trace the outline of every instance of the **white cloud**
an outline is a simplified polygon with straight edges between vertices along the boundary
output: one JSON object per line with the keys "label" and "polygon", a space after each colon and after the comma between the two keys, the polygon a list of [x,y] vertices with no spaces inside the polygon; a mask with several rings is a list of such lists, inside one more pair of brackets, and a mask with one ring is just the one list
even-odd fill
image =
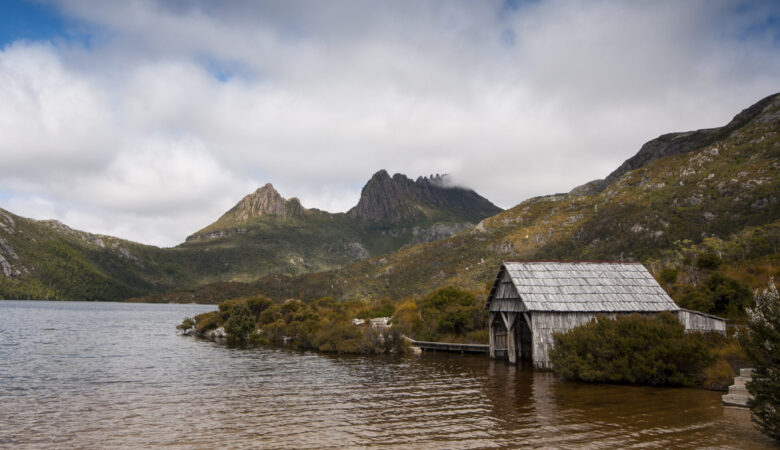
{"label": "white cloud", "polygon": [[[743,7],[734,2],[531,2],[511,11],[498,2],[179,2],[79,0],[57,3],[63,12],[93,34],[91,46],[18,42],[0,51],[0,191],[7,191],[9,209],[37,217],[55,217],[75,227],[171,246],[220,215],[245,194],[269,181],[286,197],[299,196],[305,206],[344,211],[357,201],[362,184],[379,168],[415,176],[447,172],[503,207],[510,207],[530,196],[563,191],[612,171],[646,141],[665,132],[723,125],[742,108],[777,89],[776,74],[780,72],[776,31],[765,23],[772,6]],[[45,199],[47,207],[29,199]]]}

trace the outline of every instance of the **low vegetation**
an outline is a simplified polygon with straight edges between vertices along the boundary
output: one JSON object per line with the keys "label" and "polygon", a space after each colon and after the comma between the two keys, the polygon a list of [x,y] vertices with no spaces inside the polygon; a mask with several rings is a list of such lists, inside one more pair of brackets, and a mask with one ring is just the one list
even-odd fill
{"label": "low vegetation", "polygon": [[426,341],[436,341],[486,344],[488,340],[487,327],[487,313],[484,309],[484,299],[480,299],[472,293],[464,290],[452,287],[444,287],[416,300],[408,300],[400,304],[393,320],[403,332],[417,340]]}
{"label": "low vegetation", "polygon": [[586,325],[576,327],[568,332],[555,334],[555,346],[551,354],[554,371],[563,378],[593,382],[680,386],[702,386],[720,389],[729,383],[737,368],[731,364],[741,364],[744,360],[737,348],[735,353],[734,341],[716,333],[686,333],[682,324],[671,313],[663,313],[656,316],[633,315],[614,318],[602,316]]}
{"label": "low vegetation", "polygon": [[[450,340],[460,342],[487,343],[486,319],[482,301],[470,292],[448,287],[436,291],[422,298],[395,302],[384,300],[376,302],[351,301],[341,302],[328,296],[306,303],[292,298],[279,303],[262,296],[229,300],[220,303],[218,310],[187,318],[176,328],[203,337],[213,330],[223,326],[228,345],[243,347],[266,345],[286,345],[301,349],[314,349],[327,352],[369,354],[400,352],[405,351],[404,335],[417,340]],[[369,319],[380,317],[392,318],[390,327],[374,326]]]}

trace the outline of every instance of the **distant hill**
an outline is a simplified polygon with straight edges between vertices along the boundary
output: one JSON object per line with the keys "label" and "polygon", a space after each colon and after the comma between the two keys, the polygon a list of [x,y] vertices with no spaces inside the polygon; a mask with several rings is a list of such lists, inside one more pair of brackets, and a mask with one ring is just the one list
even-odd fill
{"label": "distant hill", "polygon": [[0,209],[0,298],[47,298],[81,300],[114,300],[219,282],[250,282],[271,274],[293,275],[334,269],[366,258],[391,252],[409,244],[432,241],[452,235],[502,210],[471,190],[448,185],[447,177],[418,178],[415,182],[400,174],[391,177],[383,170],[374,175],[364,188],[360,202],[348,213],[333,214],[315,209],[305,209],[297,198],[285,199],[269,184],[246,196],[214,223],[188,237],[185,243],[170,249],[157,248],[106,236],[100,236],[71,229],[57,222],[25,219]]}
{"label": "distant hill", "polygon": [[95,300],[119,299],[187,286],[193,281],[187,271],[169,254],[156,247],[144,245],[116,238],[74,230],[56,221],[38,221],[20,217],[0,208],[0,298],[11,299],[50,299]]}
{"label": "distant hill", "polygon": [[[397,299],[426,293],[441,286],[452,285],[483,292],[492,281],[501,260],[514,259],[609,260],[640,260],[658,277],[663,269],[668,269],[670,280],[664,283],[678,296],[675,286],[698,286],[708,271],[702,261],[713,257],[721,272],[754,288],[764,285],[769,276],[780,278],[780,125],[780,94],[774,94],[746,109],[725,127],[664,135],[645,144],[638,153],[604,180],[597,180],[566,193],[529,199],[510,209],[483,220],[473,227],[438,241],[407,246],[391,254],[368,259],[336,270],[299,276],[272,276],[246,286],[248,290],[280,298],[292,297],[310,299],[330,295],[340,299],[383,298]],[[203,301],[217,300],[196,290],[187,293],[188,298]],[[177,301],[179,294],[173,293],[154,300]],[[376,206],[373,214],[380,215],[383,208]]]}

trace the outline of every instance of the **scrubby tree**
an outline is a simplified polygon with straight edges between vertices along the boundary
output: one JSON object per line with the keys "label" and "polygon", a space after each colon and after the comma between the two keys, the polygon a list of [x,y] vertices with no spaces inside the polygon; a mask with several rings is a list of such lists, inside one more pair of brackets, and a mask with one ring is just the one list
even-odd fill
{"label": "scrubby tree", "polygon": [[225,323],[224,328],[228,339],[228,343],[232,345],[245,345],[249,336],[255,330],[255,320],[251,310],[246,303],[239,303],[231,308],[230,316]]}
{"label": "scrubby tree", "polygon": [[752,381],[747,383],[747,388],[752,397],[748,401],[748,405],[752,413],[752,419],[761,431],[777,440],[780,440],[780,297],[774,281],[770,279],[769,286],[763,291],[756,291],[754,297],[754,306],[747,309],[748,317],[748,332],[742,335],[741,342],[753,365]]}

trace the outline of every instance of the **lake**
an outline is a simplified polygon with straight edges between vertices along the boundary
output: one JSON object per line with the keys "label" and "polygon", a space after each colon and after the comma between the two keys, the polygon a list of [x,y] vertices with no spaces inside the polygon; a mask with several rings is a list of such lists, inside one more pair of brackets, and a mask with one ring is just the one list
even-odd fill
{"label": "lake", "polygon": [[174,327],[185,317],[211,310],[214,306],[67,302],[0,301],[0,447],[45,448],[168,447],[295,448],[335,448],[374,446],[428,448],[543,447],[576,448],[648,447],[653,448],[773,448],[773,443],[755,431],[745,410],[725,409],[720,404],[721,393],[702,390],[583,384],[557,380],[552,374],[490,361],[487,357],[429,353],[416,356],[344,356],[273,349],[245,350],[229,349],[213,343],[176,335]]}

